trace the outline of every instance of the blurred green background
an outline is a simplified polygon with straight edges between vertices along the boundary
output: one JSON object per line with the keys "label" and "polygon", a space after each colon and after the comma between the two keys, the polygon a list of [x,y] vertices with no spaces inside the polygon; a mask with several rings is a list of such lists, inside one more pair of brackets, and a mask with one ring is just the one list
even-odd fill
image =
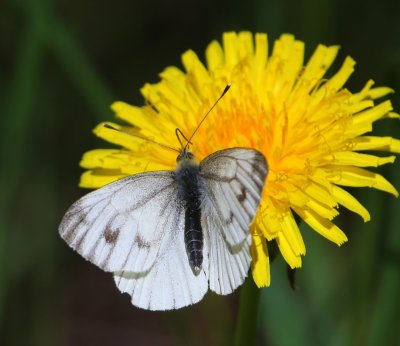
{"label": "blurred green background", "polygon": [[[77,165],[84,151],[108,145],[93,136],[90,130],[100,121],[113,119],[109,106],[116,99],[139,105],[144,104],[138,89],[145,83],[158,81],[157,74],[168,65],[180,65],[180,54],[187,49],[194,49],[202,59],[205,47],[213,39],[220,40],[222,31],[245,30],[268,32],[271,41],[286,31],[306,42],[306,53],[309,57],[318,43],[342,45],[337,66],[347,54],[357,60],[356,71],[346,87],[357,92],[370,77],[379,85],[388,85],[399,92],[391,97],[395,110],[399,111],[400,73],[400,1],[332,1],[251,0],[247,1],[117,0],[110,2],[63,0],[1,0],[0,5],[0,123],[1,156],[0,221],[0,345],[229,345],[233,343],[239,292],[224,298],[210,294],[199,304],[176,312],[158,313],[139,310],[131,306],[128,296],[120,294],[115,287],[111,276],[91,265],[71,250],[58,236],[58,223],[69,205],[86,192],[77,187],[81,170]],[[300,291],[291,291],[282,259],[278,258],[272,265],[272,286],[262,291],[258,321],[257,341],[259,345],[400,345],[400,201],[387,194],[370,189],[353,191],[371,212],[372,221],[365,225],[357,216],[344,213],[337,220],[350,239],[340,249],[304,226],[303,233],[307,248],[303,268],[296,273]],[[400,122],[385,120],[376,125],[377,134],[400,137]],[[378,169],[400,190],[399,163]]]}

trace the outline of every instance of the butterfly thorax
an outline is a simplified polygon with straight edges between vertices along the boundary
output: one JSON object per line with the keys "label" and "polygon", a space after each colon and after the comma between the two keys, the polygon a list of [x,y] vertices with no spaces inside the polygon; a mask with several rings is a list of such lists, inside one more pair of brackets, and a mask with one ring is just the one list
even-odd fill
{"label": "butterfly thorax", "polygon": [[194,162],[193,154],[189,151],[183,150],[177,158],[178,164],[176,172],[176,181],[178,186],[179,198],[184,202],[185,217],[184,240],[189,261],[190,264],[195,273],[199,272],[202,266],[203,258],[203,233],[201,225],[201,216],[202,182],[199,170],[199,166]]}

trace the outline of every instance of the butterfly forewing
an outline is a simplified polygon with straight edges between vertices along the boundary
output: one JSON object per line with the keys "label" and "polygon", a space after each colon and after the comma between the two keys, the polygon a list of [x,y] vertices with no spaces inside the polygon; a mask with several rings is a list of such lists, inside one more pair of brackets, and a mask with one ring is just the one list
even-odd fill
{"label": "butterfly forewing", "polygon": [[175,231],[169,216],[176,214],[177,190],[172,171],[159,172],[143,173],[128,177],[108,185],[85,196],[72,205],[64,217],[59,228],[60,234],[68,244],[85,258],[104,270],[113,272],[126,270],[139,273],[148,271],[156,259],[160,248],[164,242],[168,242],[169,235],[167,225]]}
{"label": "butterfly forewing", "polygon": [[202,161],[200,165],[200,172],[205,181],[208,190],[206,195],[210,202],[205,205],[212,208],[208,213],[215,221],[215,228],[221,231],[228,244],[233,247],[242,243],[248,235],[249,226],[255,214],[261,199],[261,194],[268,171],[266,162],[262,154],[255,150],[243,148],[233,148],[219,151],[212,154]]}

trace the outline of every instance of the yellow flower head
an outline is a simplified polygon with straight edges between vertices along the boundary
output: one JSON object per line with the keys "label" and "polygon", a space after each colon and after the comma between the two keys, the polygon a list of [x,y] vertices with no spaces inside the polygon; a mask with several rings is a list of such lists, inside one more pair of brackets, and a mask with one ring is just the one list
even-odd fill
{"label": "yellow flower head", "polygon": [[[253,257],[252,272],[258,287],[270,284],[268,255],[266,241],[275,240],[284,258],[292,268],[301,266],[301,257],[306,252],[304,242],[294,217],[295,213],[316,231],[328,239],[339,245],[347,240],[346,236],[332,221],[341,205],[358,214],[367,222],[370,217],[368,211],[349,193],[340,186],[371,187],[397,195],[397,191],[383,176],[363,169],[394,162],[394,156],[382,157],[366,154],[359,151],[376,150],[400,153],[400,141],[389,137],[366,136],[375,121],[387,117],[399,118],[388,100],[375,105],[374,100],[390,93],[391,89],[384,87],[373,88],[373,82],[369,80],[361,91],[353,93],[343,87],[353,70],[356,62],[348,56],[339,70],[328,80],[323,77],[338,53],[338,46],[318,46],[308,62],[304,64],[304,43],[287,34],[283,35],[275,43],[269,57],[267,34],[238,33],[223,34],[222,46],[214,40],[206,49],[206,66],[202,63],[193,51],[187,51],[182,56],[184,71],[175,67],[168,67],[160,74],[161,82],[154,84],[146,84],[141,91],[147,103],[140,108],[119,101],[111,105],[117,116],[127,122],[129,126],[112,126],[179,148],[175,132],[177,127],[189,138],[196,126],[218,97],[228,82],[233,86],[199,129],[192,141],[191,150],[199,161],[217,150],[232,147],[248,147],[260,150],[267,159],[270,171],[260,207],[251,230],[253,237],[251,252]],[[124,133],[113,131],[100,125],[94,130],[96,135],[122,147],[122,149],[92,150],[84,154],[81,165],[89,170],[82,175],[80,186],[90,188],[97,188],[122,177],[144,171],[174,169],[176,164],[176,153]]]}

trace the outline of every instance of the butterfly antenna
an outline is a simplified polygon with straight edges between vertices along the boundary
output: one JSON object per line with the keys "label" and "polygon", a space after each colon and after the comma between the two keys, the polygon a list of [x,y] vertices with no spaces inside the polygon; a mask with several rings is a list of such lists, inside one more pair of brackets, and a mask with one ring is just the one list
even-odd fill
{"label": "butterfly antenna", "polygon": [[204,116],[203,118],[197,126],[187,142],[187,143],[184,148],[186,150],[191,140],[194,136],[200,127],[201,125],[207,117],[216,106],[219,102],[224,96],[230,88],[231,87],[231,83],[228,83],[219,98],[217,99],[213,105]]}
{"label": "butterfly antenna", "polygon": [[122,133],[130,135],[130,136],[138,138],[158,145],[167,149],[172,150],[179,153],[180,151],[175,148],[169,146],[158,142],[144,136],[139,135],[137,134],[133,134],[129,132],[122,130],[116,128],[106,123],[102,125],[108,129],[109,129]]}
{"label": "butterfly antenna", "polygon": [[175,131],[176,136],[179,142],[182,149],[184,148],[184,147],[181,140],[180,136],[181,136],[186,140],[187,144],[192,144],[192,141],[191,143],[179,128],[176,128]]}

